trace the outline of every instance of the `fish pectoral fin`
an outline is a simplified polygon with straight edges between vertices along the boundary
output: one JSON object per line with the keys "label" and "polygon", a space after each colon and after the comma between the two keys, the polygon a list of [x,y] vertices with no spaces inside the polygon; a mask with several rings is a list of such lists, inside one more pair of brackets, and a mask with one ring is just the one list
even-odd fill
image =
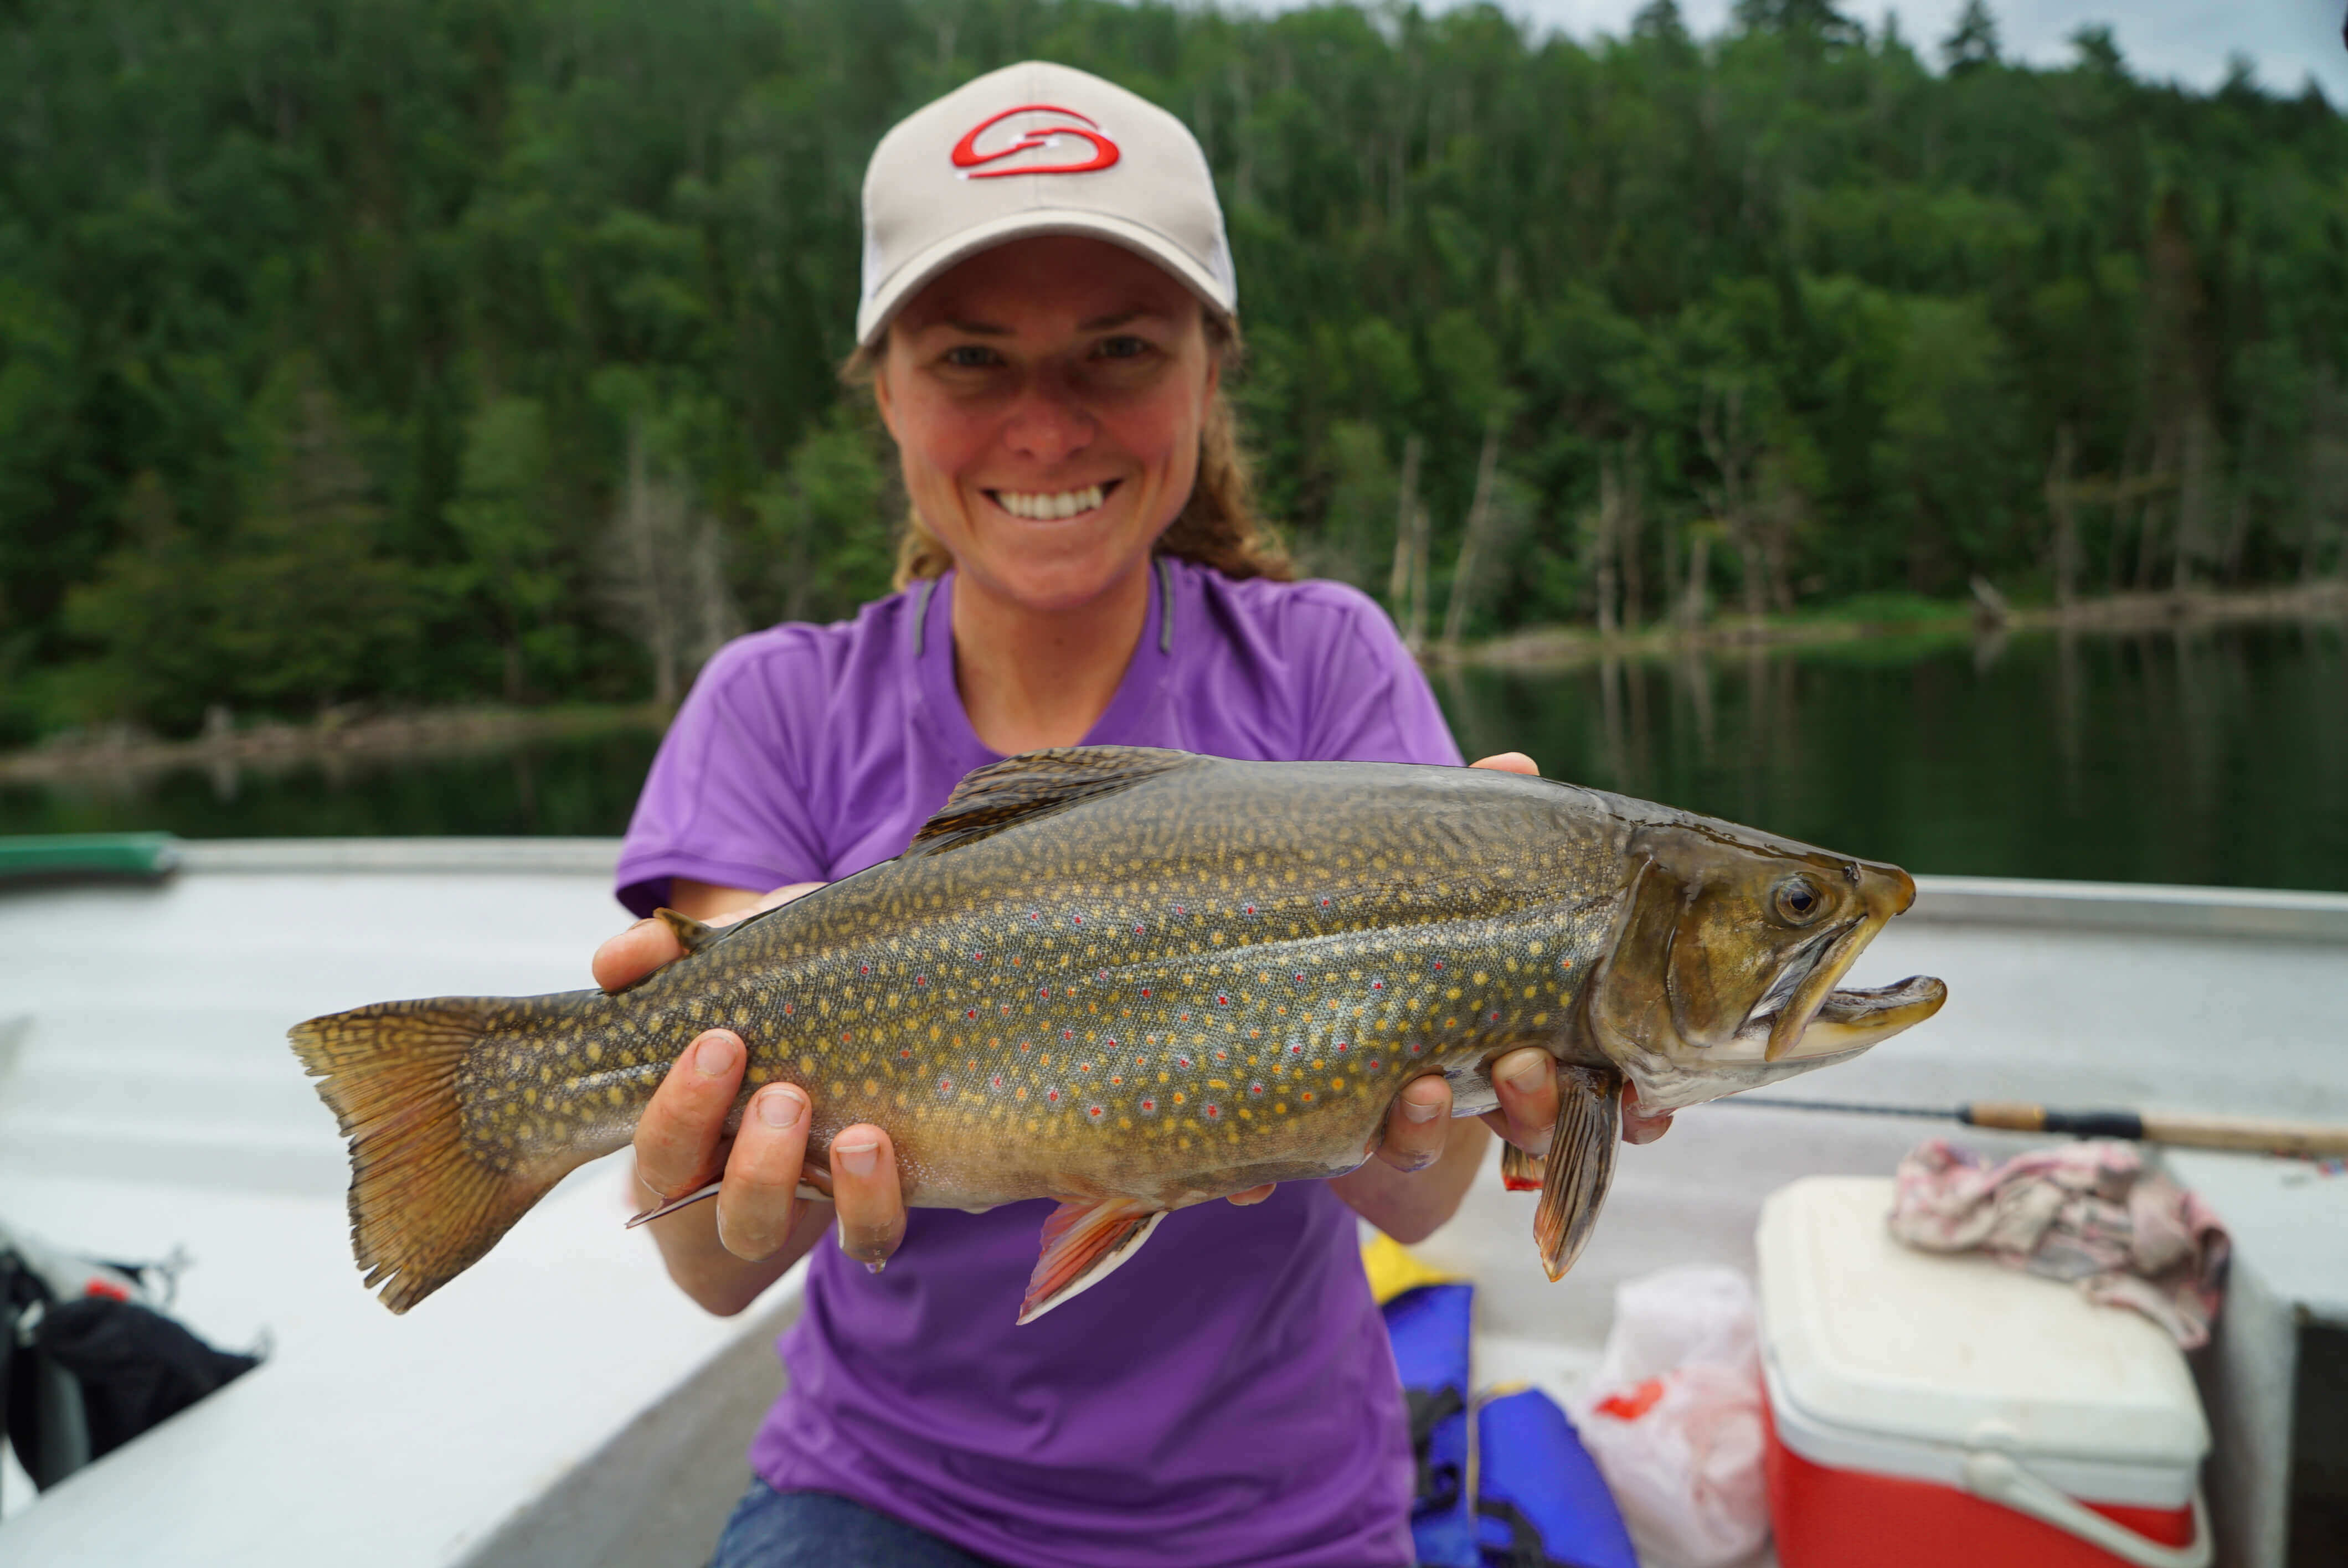
{"label": "fish pectoral fin", "polygon": [[1621,1079],[1612,1072],[1577,1067],[1559,1068],[1560,1111],[1544,1167],[1533,1232],[1543,1266],[1552,1282],[1563,1276],[1586,1245],[1609,1189],[1620,1138]]}
{"label": "fish pectoral fin", "polygon": [[1164,773],[1188,767],[1213,765],[1212,760],[1179,751],[1131,746],[1093,746],[1045,750],[1019,754],[970,772],[955,788],[946,804],[922,825],[906,850],[905,858],[938,853],[983,839],[1017,823],[1053,813],[1084,800],[1126,789]]}
{"label": "fish pectoral fin", "polygon": [[655,910],[654,917],[668,926],[687,955],[697,954],[713,942],[723,933],[721,929],[670,908],[664,907]]}
{"label": "fish pectoral fin", "polygon": [[1515,1144],[1503,1143],[1500,1169],[1505,1190],[1515,1192],[1540,1191],[1543,1184],[1541,1162]]}
{"label": "fish pectoral fin", "polygon": [[1043,1226],[1041,1254],[1031,1276],[1016,1323],[1025,1325],[1100,1282],[1137,1252],[1169,1211],[1152,1208],[1136,1199],[1119,1197],[1088,1201],[1063,1200]]}

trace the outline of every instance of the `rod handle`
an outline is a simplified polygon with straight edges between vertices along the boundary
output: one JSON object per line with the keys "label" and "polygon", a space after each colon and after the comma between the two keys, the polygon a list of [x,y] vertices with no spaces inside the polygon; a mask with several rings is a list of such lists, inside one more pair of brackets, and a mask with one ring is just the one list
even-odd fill
{"label": "rod handle", "polygon": [[1966,1124],[2017,1132],[2138,1140],[2175,1146],[2319,1157],[2348,1156],[2348,1124],[2180,1112],[2106,1111],[2064,1112],[2025,1102],[1975,1102],[1959,1108],[1959,1120]]}

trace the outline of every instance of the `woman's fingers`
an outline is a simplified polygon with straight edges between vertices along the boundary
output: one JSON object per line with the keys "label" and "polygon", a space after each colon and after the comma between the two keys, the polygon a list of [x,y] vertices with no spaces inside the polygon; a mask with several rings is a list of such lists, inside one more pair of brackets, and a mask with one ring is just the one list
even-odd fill
{"label": "woman's fingers", "polygon": [[776,1082],[759,1091],[747,1104],[726,1163],[716,1209],[719,1239],[727,1251],[747,1261],[763,1260],[782,1246],[788,1237],[795,1216],[795,1194],[805,1156],[809,1122],[808,1096],[795,1085]]}
{"label": "woman's fingers", "polygon": [[1635,1145],[1650,1143],[1659,1139],[1671,1129],[1673,1112],[1667,1111],[1652,1114],[1640,1111],[1636,1086],[1626,1080],[1622,1099],[1622,1135],[1624,1142]]}
{"label": "woman's fingers", "polygon": [[640,1118],[633,1139],[639,1181],[664,1200],[682,1196],[706,1183],[716,1166],[727,1113],[740,1085],[747,1056],[741,1039],[731,1030],[712,1030],[697,1037],[674,1064]]}
{"label": "woman's fingers", "polygon": [[1448,1081],[1439,1074],[1428,1074],[1407,1083],[1390,1108],[1376,1157],[1401,1172],[1416,1172],[1433,1164],[1444,1153],[1449,1138],[1452,1096]]}
{"label": "woman's fingers", "polygon": [[901,1186],[891,1141],[886,1131],[868,1123],[856,1123],[832,1137],[829,1149],[833,1203],[838,1215],[839,1244],[842,1251],[877,1272],[901,1244],[906,1222]]}
{"label": "woman's fingers", "polygon": [[1526,754],[1519,752],[1509,752],[1482,758],[1471,764],[1475,767],[1537,776],[1539,770],[1537,764]]}
{"label": "woman's fingers", "polygon": [[1498,1110],[1484,1113],[1483,1120],[1498,1134],[1533,1156],[1545,1155],[1559,1108],[1554,1061],[1546,1050],[1528,1046],[1507,1053],[1493,1062],[1490,1075],[1500,1104]]}
{"label": "woman's fingers", "polygon": [[595,983],[606,992],[615,992],[636,983],[685,954],[673,930],[664,921],[646,917],[603,942],[595,952],[591,968]]}

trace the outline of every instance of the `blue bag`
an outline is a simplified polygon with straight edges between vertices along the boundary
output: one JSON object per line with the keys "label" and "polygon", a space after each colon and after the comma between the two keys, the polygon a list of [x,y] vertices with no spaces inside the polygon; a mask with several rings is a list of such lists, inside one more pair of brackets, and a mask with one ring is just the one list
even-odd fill
{"label": "blue bag", "polygon": [[1473,1513],[1467,1483],[1469,1463],[1469,1427],[1468,1404],[1473,1286],[1460,1284],[1435,1284],[1409,1289],[1387,1302],[1383,1310],[1406,1398],[1413,1448],[1418,1469],[1411,1522],[1419,1568],[1479,1568]]}
{"label": "blue bag", "polygon": [[1530,1389],[1487,1401],[1478,1411],[1477,1534],[1482,1568],[1640,1568],[1612,1493],[1561,1409],[1545,1393]]}

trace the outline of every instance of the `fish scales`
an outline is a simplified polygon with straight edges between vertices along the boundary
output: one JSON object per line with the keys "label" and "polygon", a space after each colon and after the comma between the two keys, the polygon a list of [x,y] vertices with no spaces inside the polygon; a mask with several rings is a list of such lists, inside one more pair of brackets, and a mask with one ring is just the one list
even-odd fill
{"label": "fish scales", "polygon": [[[1735,990],[1734,1025],[1751,1037],[1766,982],[1781,1008],[1827,948],[1791,927],[1776,948],[1797,955],[1767,971],[1691,915],[1710,883],[1665,871],[1648,840],[1707,820],[1545,781],[1485,771],[1365,764],[1251,764],[1127,748],[1090,748],[1018,758],[973,775],[903,856],[720,932],[675,917],[692,955],[622,993],[389,1004],[300,1025],[292,1037],[354,1141],[354,1236],[363,1264],[397,1275],[385,1299],[402,1308],[472,1260],[561,1173],[623,1143],[683,1046],[707,1028],[734,1029],[748,1047],[744,1097],[769,1081],[798,1082],[812,1100],[808,1177],[821,1185],[829,1140],[857,1122],[889,1128],[909,1204],[975,1208],[1042,1196],[1117,1210],[1130,1246],[1160,1213],[1262,1184],[1342,1173],[1374,1152],[1396,1091],[1431,1071],[1452,1078],[1463,1110],[1490,1106],[1489,1061],[1530,1044],[1612,1086],[1626,1073],[1659,1099],[1701,1097],[1645,998],[1620,1029],[1596,1027],[1584,993],[1631,933],[1670,920],[1685,951],[1661,943],[1671,1003]],[[472,1206],[499,1222],[487,1235],[441,1241],[408,1194],[427,1177],[496,1186]],[[440,1101],[425,1115],[376,1047],[396,1034],[404,1061],[430,1060]],[[416,1167],[367,1191],[370,1152]],[[1859,886],[1861,866],[1792,845]],[[1649,888],[1651,875],[1677,876],[1668,897]]]}

